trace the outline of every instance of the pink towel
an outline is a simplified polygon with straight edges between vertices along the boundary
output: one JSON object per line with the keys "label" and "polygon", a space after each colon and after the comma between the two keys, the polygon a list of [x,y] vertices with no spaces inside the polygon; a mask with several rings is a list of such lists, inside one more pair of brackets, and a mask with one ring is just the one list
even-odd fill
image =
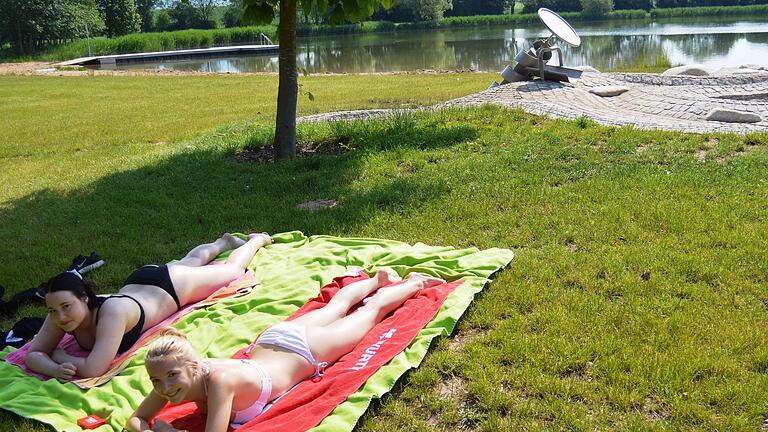
{"label": "pink towel", "polygon": [[[259,284],[252,272],[248,271],[242,276],[216,291],[206,298],[198,302],[187,305],[158,324],[146,330],[129,350],[117,355],[106,372],[99,376],[88,378],[77,378],[70,382],[82,388],[88,388],[102,385],[121,372],[130,358],[141,348],[154,338],[162,329],[172,324],[193,310],[213,304],[225,298],[240,294],[243,295],[249,292]],[[46,380],[50,377],[32,371],[25,365],[25,357],[31,343],[30,342],[6,355],[4,361],[17,366],[28,375],[36,377],[42,380]],[[81,357],[86,357],[89,352],[80,348],[72,335],[66,334],[59,343],[58,348],[62,348],[70,355]]]}

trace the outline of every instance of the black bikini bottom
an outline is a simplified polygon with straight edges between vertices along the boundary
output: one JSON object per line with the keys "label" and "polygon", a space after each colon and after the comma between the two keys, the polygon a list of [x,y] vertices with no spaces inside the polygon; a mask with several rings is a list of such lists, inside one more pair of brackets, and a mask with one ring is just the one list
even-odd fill
{"label": "black bikini bottom", "polygon": [[128,277],[123,285],[138,284],[156,286],[167,292],[174,300],[177,306],[177,310],[181,308],[180,302],[170,277],[167,265],[158,266],[154,265],[146,265],[136,270]]}

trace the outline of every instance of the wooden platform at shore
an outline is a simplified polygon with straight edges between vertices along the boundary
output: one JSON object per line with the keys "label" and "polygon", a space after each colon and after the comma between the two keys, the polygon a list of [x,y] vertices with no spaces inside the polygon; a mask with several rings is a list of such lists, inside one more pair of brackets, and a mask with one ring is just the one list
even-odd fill
{"label": "wooden platform at shore", "polygon": [[278,53],[279,49],[279,45],[241,45],[237,46],[218,47],[195,49],[125,54],[102,56],[82,57],[58,63],[55,66],[96,65],[114,65],[122,63],[137,63],[170,60],[179,60],[195,58],[201,58],[225,55],[241,55],[243,54],[262,55]]}

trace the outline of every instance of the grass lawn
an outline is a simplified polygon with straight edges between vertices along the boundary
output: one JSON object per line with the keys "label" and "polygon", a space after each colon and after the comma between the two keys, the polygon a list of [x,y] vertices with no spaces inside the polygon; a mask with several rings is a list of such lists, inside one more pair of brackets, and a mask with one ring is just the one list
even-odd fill
{"label": "grass lawn", "polygon": [[[104,291],[112,290],[138,265],[181,257],[190,247],[229,231],[284,231],[298,229],[310,234],[378,237],[440,245],[512,248],[518,256],[475,301],[451,338],[440,339],[419,369],[407,375],[383,402],[372,406],[357,429],[362,431],[465,430],[759,430],[768,415],[768,210],[768,135],[686,134],[602,127],[585,120],[553,120],[493,107],[424,113],[338,125],[303,125],[299,131],[304,145],[342,143],[351,150],[341,155],[318,155],[270,164],[241,164],[233,155],[244,147],[258,145],[272,121],[276,87],[275,77],[0,77],[0,257],[1,282],[12,292],[36,285],[67,265],[73,255],[97,250],[108,264],[91,274]],[[300,100],[301,114],[341,109],[422,105],[485,89],[495,75],[456,75],[314,76],[301,80],[317,101]],[[6,413],[0,414],[0,430],[41,431],[45,428]],[[295,207],[304,200],[336,198],[338,207],[309,215]],[[26,307],[21,314],[43,315],[43,308]]]}

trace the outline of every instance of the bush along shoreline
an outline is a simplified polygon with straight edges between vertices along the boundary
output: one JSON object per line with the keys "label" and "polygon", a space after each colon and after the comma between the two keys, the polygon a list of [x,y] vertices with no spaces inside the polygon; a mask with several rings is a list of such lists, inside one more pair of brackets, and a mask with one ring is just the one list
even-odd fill
{"label": "bush along shoreline", "polygon": [[[255,43],[260,40],[260,35],[264,34],[276,42],[277,30],[275,25],[199,30],[195,29],[156,33],[137,33],[115,38],[98,37],[90,39],[90,53],[94,56],[200,48]],[[479,27],[511,24],[513,25],[539,23],[538,14],[516,14],[512,15],[492,15],[447,17],[438,21],[395,23],[387,21],[366,22],[334,26],[326,25],[299,25],[296,32],[299,37],[330,35],[374,33],[446,28]],[[580,22],[611,20],[657,19],[661,18],[721,16],[768,16],[768,4],[747,6],[700,7],[642,10],[624,10],[614,11],[601,18],[587,17],[579,12],[567,12],[560,14],[569,21]],[[19,57],[5,56],[0,50],[0,61],[59,61],[86,56],[89,52],[86,40],[78,40],[47,49],[32,56]]]}

